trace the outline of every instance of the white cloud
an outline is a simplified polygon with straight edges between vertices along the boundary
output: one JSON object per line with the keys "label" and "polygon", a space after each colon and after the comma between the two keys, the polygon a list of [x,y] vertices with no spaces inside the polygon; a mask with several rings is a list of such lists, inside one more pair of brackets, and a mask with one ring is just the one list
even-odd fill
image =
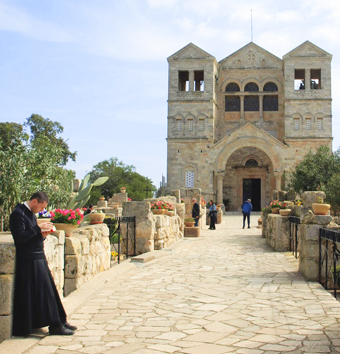
{"label": "white cloud", "polygon": [[42,20],[29,14],[19,7],[2,3],[0,3],[0,30],[20,33],[27,36],[40,40],[55,42],[69,42],[72,40],[72,36],[59,25],[50,23]]}

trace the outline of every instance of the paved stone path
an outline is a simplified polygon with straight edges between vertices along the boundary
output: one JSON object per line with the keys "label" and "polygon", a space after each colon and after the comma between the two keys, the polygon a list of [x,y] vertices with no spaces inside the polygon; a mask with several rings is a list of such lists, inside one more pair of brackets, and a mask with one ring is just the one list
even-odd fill
{"label": "paved stone path", "polygon": [[[171,250],[159,251],[164,256],[148,263],[127,266],[119,265],[124,272],[104,281],[69,317],[69,322],[80,327],[73,337],[48,336],[35,338],[34,345],[23,352],[31,354],[62,353],[148,354],[167,353],[209,354],[230,353],[258,354],[265,353],[340,353],[340,304],[317,283],[307,282],[297,271],[298,262],[289,254],[273,252],[261,236],[261,230],[255,228],[258,217],[252,216],[252,229],[241,229],[241,216],[226,216],[216,231],[202,230],[201,238],[185,239],[177,242]],[[33,338],[6,341],[2,353],[9,353],[11,343],[23,344]],[[84,296],[79,290],[70,295],[75,299],[79,291],[79,297]],[[92,280],[86,284],[90,290]],[[68,297],[64,301],[67,306]]]}

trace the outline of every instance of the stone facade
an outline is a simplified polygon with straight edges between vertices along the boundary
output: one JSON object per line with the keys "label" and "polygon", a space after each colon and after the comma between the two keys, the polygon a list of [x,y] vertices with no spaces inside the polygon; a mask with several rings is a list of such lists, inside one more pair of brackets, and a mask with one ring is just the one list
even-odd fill
{"label": "stone facade", "polygon": [[268,204],[273,190],[281,190],[283,175],[296,165],[310,149],[325,145],[331,147],[332,138],[331,87],[331,55],[310,42],[308,40],[285,55],[280,59],[252,42],[219,62],[212,56],[191,43],[168,58],[169,67],[168,122],[168,166],[167,187],[169,191],[186,188],[199,188],[205,200],[214,199],[221,205],[224,199],[231,199],[231,210],[239,210],[244,199],[251,198],[256,211]]}

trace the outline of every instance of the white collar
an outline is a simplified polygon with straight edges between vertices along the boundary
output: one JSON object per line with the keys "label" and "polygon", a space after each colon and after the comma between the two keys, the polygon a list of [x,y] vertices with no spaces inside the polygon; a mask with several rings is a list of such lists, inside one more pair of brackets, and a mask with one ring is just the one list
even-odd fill
{"label": "white collar", "polygon": [[26,200],[23,204],[31,211],[32,211],[27,202]]}

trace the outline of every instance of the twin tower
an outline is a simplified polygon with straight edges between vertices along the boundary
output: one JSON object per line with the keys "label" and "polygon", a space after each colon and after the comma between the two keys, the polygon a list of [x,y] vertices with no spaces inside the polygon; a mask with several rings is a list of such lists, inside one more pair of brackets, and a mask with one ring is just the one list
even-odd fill
{"label": "twin tower", "polygon": [[259,210],[270,202],[272,190],[281,190],[283,174],[295,166],[310,149],[325,145],[332,147],[331,78],[331,55],[307,40],[280,59],[252,42],[219,62],[214,57],[191,43],[168,58],[169,65],[167,186],[169,190],[185,188],[200,188],[205,200],[214,199],[220,205],[226,198],[231,202],[231,210],[238,210],[245,199],[251,198],[255,210]]}

